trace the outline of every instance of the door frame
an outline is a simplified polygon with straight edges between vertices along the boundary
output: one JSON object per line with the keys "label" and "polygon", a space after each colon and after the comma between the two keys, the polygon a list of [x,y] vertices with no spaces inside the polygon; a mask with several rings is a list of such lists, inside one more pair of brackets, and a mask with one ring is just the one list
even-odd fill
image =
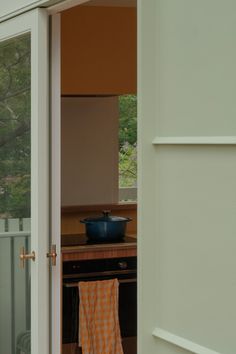
{"label": "door frame", "polygon": [[60,354],[62,341],[57,338],[61,338],[62,328],[62,317],[61,313],[62,301],[62,294],[61,273],[62,269],[61,262],[61,92],[60,88],[61,84],[60,71],[60,67],[61,63],[60,58],[60,14],[53,14],[50,23],[51,48],[50,49],[50,79],[51,83],[50,87],[51,111],[51,130],[50,139],[51,143],[50,160],[50,184],[51,188],[50,195],[50,218],[51,244],[56,245],[57,255],[56,262],[56,266],[51,267],[50,278],[50,310],[51,316],[50,341],[51,353]]}
{"label": "door frame", "polygon": [[50,184],[51,188],[50,195],[50,218],[51,244],[56,245],[57,255],[56,267],[51,267],[50,278],[50,313],[51,317],[50,330],[50,352],[56,354],[61,354],[62,342],[62,285],[61,274],[62,270],[61,249],[61,59],[60,12],[66,9],[83,3],[90,0],[67,0],[46,9],[49,17],[51,15],[50,26],[50,98],[51,131],[50,138],[51,142],[50,157]]}
{"label": "door frame", "polygon": [[[51,34],[50,38],[51,46],[51,55],[50,59],[51,75],[51,160],[51,232],[52,230],[51,237],[52,243],[56,245],[58,252],[57,261],[58,263],[57,270],[51,270],[56,275],[51,277],[51,306],[51,325],[51,353],[56,354],[61,354],[62,336],[62,317],[61,313],[62,295],[61,273],[62,267],[62,263],[60,255],[61,245],[61,189],[60,182],[61,184],[61,163],[61,138],[60,134],[61,122],[61,111],[60,113],[61,101],[60,82],[61,78],[60,73],[60,38],[60,13],[63,11],[85,3],[91,0],[64,0],[55,5],[47,8],[48,15],[51,16]],[[138,11],[138,5],[140,0],[137,0],[137,13]],[[138,352],[140,352],[139,345],[138,347]],[[61,338],[60,344],[58,338]]]}

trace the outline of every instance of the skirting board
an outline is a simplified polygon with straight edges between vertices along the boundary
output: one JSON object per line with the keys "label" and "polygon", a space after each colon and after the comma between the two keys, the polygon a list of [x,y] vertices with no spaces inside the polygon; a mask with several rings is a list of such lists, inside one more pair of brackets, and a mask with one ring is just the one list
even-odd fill
{"label": "skirting board", "polygon": [[167,331],[160,328],[155,328],[153,332],[153,336],[158,338],[175,345],[186,350],[190,351],[191,353],[198,354],[220,354],[220,353],[202,346],[197,344],[193,342],[173,334]]}
{"label": "skirting board", "polygon": [[236,143],[236,136],[190,136],[178,137],[180,136],[172,137],[160,137],[156,136],[152,142],[153,145],[190,145],[235,145]]}

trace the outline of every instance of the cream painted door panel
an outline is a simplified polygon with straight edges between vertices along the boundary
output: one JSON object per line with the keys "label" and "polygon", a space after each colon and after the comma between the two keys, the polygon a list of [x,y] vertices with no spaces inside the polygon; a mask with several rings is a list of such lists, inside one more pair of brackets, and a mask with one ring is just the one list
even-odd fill
{"label": "cream painted door panel", "polygon": [[[49,225],[48,218],[48,180],[49,176],[48,157],[49,152],[48,89],[48,17],[44,10],[36,10],[0,24],[0,314],[0,354],[33,354],[49,354],[49,270],[47,257]],[[23,245],[27,254],[32,256],[35,251],[35,259],[25,260],[25,267],[21,270],[19,260],[20,250]]]}
{"label": "cream painted door panel", "polygon": [[236,136],[236,3],[231,0],[147,0],[139,2],[139,193],[139,353],[160,354],[194,353],[201,354],[236,354],[236,309],[235,305],[236,291]]}

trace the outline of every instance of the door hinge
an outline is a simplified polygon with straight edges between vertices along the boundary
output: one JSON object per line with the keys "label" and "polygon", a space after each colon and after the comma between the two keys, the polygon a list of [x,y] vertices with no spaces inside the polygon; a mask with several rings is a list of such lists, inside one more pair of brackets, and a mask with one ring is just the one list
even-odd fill
{"label": "door hinge", "polygon": [[47,253],[47,257],[51,259],[51,264],[52,266],[56,266],[56,261],[57,255],[56,250],[56,246],[55,244],[51,246],[51,249],[49,253]]}

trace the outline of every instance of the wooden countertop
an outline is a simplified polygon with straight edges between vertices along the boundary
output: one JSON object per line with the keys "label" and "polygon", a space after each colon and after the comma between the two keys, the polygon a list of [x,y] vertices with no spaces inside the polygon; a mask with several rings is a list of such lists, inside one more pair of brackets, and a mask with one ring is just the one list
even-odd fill
{"label": "wooden countertop", "polygon": [[74,245],[70,245],[61,247],[62,257],[62,261],[83,260],[96,259],[111,258],[128,257],[137,256],[137,243],[134,235],[129,235],[129,239],[124,242],[104,244],[92,244]]}

